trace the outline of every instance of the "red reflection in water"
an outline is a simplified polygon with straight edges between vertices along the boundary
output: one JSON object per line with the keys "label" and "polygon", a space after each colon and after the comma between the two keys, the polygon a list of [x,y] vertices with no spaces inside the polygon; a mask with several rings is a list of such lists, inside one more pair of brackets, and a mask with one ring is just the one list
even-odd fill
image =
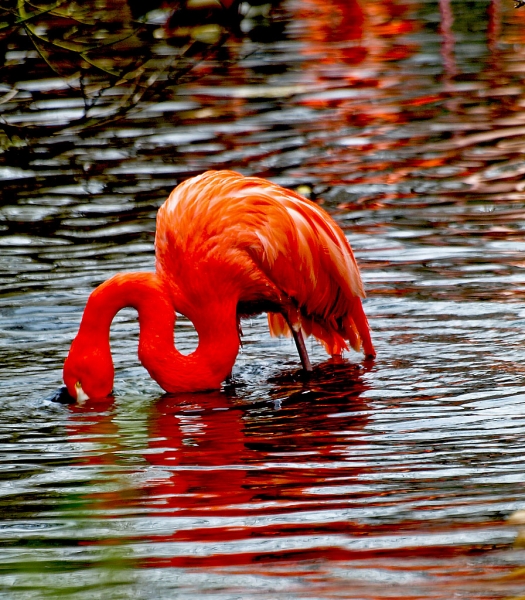
{"label": "red reflection in water", "polygon": [[331,74],[326,69],[327,65],[345,64],[352,66],[362,63],[366,59],[379,64],[383,61],[398,60],[411,55],[416,46],[406,42],[397,44],[396,37],[414,31],[417,26],[412,18],[413,7],[407,4],[391,2],[372,3],[366,2],[360,3],[355,0],[304,0],[298,10],[298,15],[305,26],[298,32],[299,39],[304,41],[303,52],[306,56],[312,55],[314,61],[303,63],[310,73],[314,72],[321,81]]}
{"label": "red reflection in water", "polygon": [[[155,534],[85,540],[79,544],[89,546],[124,546],[134,542],[151,544],[148,554],[139,559],[122,553],[126,564],[137,568],[217,568],[269,576],[278,564],[278,576],[313,577],[313,581],[330,580],[333,567],[357,569],[365,560],[386,570],[421,573],[423,569],[432,587],[454,586],[460,578],[463,585],[479,585],[479,577],[496,581],[509,570],[504,566],[485,566],[481,574],[468,558],[496,549],[493,543],[418,547],[351,549],[338,544],[337,535],[364,539],[438,532],[443,532],[443,522],[422,524],[416,517],[395,522],[376,523],[349,516],[348,508],[392,506],[400,500],[377,492],[373,477],[369,492],[362,488],[380,467],[374,454],[369,462],[362,460],[368,445],[362,434],[370,408],[361,396],[367,388],[354,365],[342,364],[320,365],[319,376],[305,385],[280,379],[274,389],[274,396],[282,400],[282,410],[264,410],[265,406],[250,406],[225,393],[195,394],[162,397],[146,409],[138,424],[144,444],[127,446],[115,416],[122,410],[122,418],[130,420],[123,409],[115,409],[112,399],[71,409],[75,423],[69,429],[73,441],[88,443],[84,464],[100,466],[101,481],[107,483],[111,473],[115,473],[115,491],[85,493],[83,508],[103,522],[122,515],[152,518],[152,523],[162,523],[163,518],[173,518],[173,532]],[[156,469],[130,490],[118,486],[119,461],[134,454],[138,459],[137,475],[150,473],[144,462]],[[491,526],[492,522],[461,522],[461,531]],[[419,500],[439,501],[441,492],[436,481],[436,494],[421,495]],[[302,520],[301,512],[317,511],[320,518]],[[454,574],[442,565],[451,561],[458,562]],[[132,463],[120,464],[126,475],[133,471]],[[285,541],[293,537],[300,542],[297,549]],[[196,519],[192,527],[185,526],[183,517]],[[270,543],[270,549],[266,543],[282,537],[282,545]],[[315,544],[315,535],[325,538],[325,543]],[[338,484],[345,487],[343,493],[333,493]],[[332,519],[335,512],[343,511],[341,520]],[[254,551],[253,546],[260,539],[261,551]],[[257,517],[253,525],[242,519]],[[358,478],[358,490],[350,489]],[[235,522],[220,524],[237,516]]]}
{"label": "red reflection in water", "polygon": [[[305,495],[303,489],[322,484],[336,475],[341,476],[340,469],[330,467],[331,462],[341,460],[341,453],[348,452],[347,430],[362,429],[367,417],[358,413],[365,407],[359,399],[366,386],[355,377],[355,367],[351,366],[353,381],[347,381],[347,392],[313,392],[300,385],[292,392],[276,388],[276,396],[285,397],[283,411],[264,411],[258,416],[234,405],[225,393],[216,393],[167,397],[156,403],[150,415],[150,448],[158,449],[158,453],[149,451],[143,457],[152,464],[173,474],[155,482],[150,481],[144,490],[151,516],[259,517],[260,525],[254,528],[241,522],[234,526],[197,527],[150,538],[151,543],[170,542],[178,544],[188,544],[240,542],[227,551],[213,552],[213,547],[198,557],[189,554],[170,557],[150,557],[142,563],[146,567],[230,566],[291,557],[291,551],[278,552],[271,557],[243,550],[243,540],[264,539],[282,536],[307,535],[319,531],[329,534],[357,528],[354,524],[317,523],[305,526],[300,523],[272,525],[270,515],[280,515],[314,509],[326,499],[322,496]],[[344,426],[329,414],[341,411],[343,406],[352,411],[353,417],[343,417]],[[362,468],[348,467],[344,472],[345,480],[361,474]],[[326,467],[313,469],[306,466],[310,461],[323,462]],[[306,550],[306,556],[313,553],[326,556],[326,549]],[[337,498],[335,506],[346,503],[344,496]],[[279,464],[283,462],[297,464],[293,469]],[[339,427],[347,432],[338,436],[334,430]],[[345,365],[340,365],[339,373],[345,373]]]}
{"label": "red reflection in water", "polygon": [[341,44],[341,42],[350,42],[361,41],[364,33],[365,15],[359,3],[354,0],[333,0],[329,1],[317,0],[305,0],[300,6],[297,15],[298,20],[305,25],[300,34],[308,42],[304,48],[304,54],[312,56],[315,61],[319,61],[322,66],[339,61],[355,64],[364,59],[367,53],[365,45],[361,44]]}
{"label": "red reflection in water", "polygon": [[[250,495],[243,487],[247,471],[236,467],[246,459],[245,438],[241,412],[230,407],[226,394],[216,392],[205,394],[186,394],[163,398],[156,403],[150,416],[150,448],[159,450],[144,456],[152,465],[165,467],[173,471],[173,475],[148,486],[148,494],[163,499],[162,505],[163,513],[171,508],[179,514],[181,509],[195,510],[199,507],[209,508],[212,504],[215,508],[250,501]],[[185,405],[189,410],[181,411],[181,405]]]}
{"label": "red reflection in water", "polygon": [[[465,18],[460,13],[461,8],[448,0],[439,0],[441,19],[436,29],[441,36],[442,73],[425,75],[419,81],[414,77],[415,67],[408,62],[405,70],[401,62],[398,69],[391,65],[419,53],[427,32],[432,33],[430,22],[415,18],[420,7],[416,4],[385,2],[343,2],[315,0],[304,0],[298,9],[303,26],[295,35],[303,41],[302,52],[308,58],[301,65],[303,80],[308,84],[315,83],[320,92],[299,96],[295,102],[316,110],[318,114],[303,131],[309,138],[310,147],[318,143],[319,153],[305,160],[290,173],[299,180],[314,177],[331,187],[348,183],[387,184],[392,186],[392,192],[384,191],[385,200],[417,196],[405,190],[397,191],[400,183],[413,179],[414,169],[428,171],[431,178],[441,168],[453,163],[458,181],[469,176],[478,167],[467,161],[458,161],[458,152],[443,152],[431,158],[422,156],[435,151],[426,123],[433,121],[472,123],[469,100],[458,91],[458,82],[473,81],[472,73],[461,73],[466,63],[464,56],[459,63],[456,56],[457,39],[464,43],[462,39]],[[500,60],[502,35],[507,35],[501,24],[501,0],[492,0],[487,6],[485,26],[487,45],[483,58],[490,67],[490,79],[493,85],[507,86],[512,74],[503,71],[508,63]],[[421,148],[420,156],[395,158],[404,147],[412,148],[419,143]],[[379,208],[381,194],[372,189],[372,196],[359,199],[361,205],[371,202]],[[409,124],[414,135],[403,137],[390,134]],[[464,138],[464,128],[450,127],[450,137]],[[504,104],[493,103],[489,109],[494,120]],[[525,11],[512,13],[513,19],[522,19]],[[422,33],[421,42],[405,34]],[[317,132],[331,132],[330,139]],[[464,172],[457,171],[458,165],[464,165]],[[427,94],[423,81],[428,78]],[[480,121],[480,128],[485,129],[487,124]],[[417,122],[423,123],[418,134]],[[359,90],[368,90],[367,94],[359,94]],[[439,79],[446,85],[439,86]]]}
{"label": "red reflection in water", "polygon": [[[421,112],[423,107],[436,101],[435,95],[417,98],[417,103],[412,99],[401,105],[398,100],[389,101],[390,89],[401,87],[404,74],[400,71],[398,75],[390,67],[390,63],[408,58],[420,48],[404,36],[417,30],[418,24],[413,18],[414,5],[386,1],[377,3],[336,0],[305,0],[298,9],[301,20],[305,25],[296,35],[303,42],[302,51],[307,58],[302,64],[303,78],[310,84],[313,80],[320,92],[297,98],[297,103],[316,109],[319,115],[310,125],[312,131],[329,131],[333,133],[329,150],[323,147],[315,158],[315,168],[309,159],[294,171],[299,178],[306,178],[313,169],[317,177],[331,186],[343,184],[350,174],[353,183],[365,180],[372,184],[368,171],[372,171],[378,182],[384,183],[383,169],[376,163],[367,168],[362,162],[362,155],[392,149],[408,142],[401,140],[367,141],[358,131],[350,137],[345,138],[345,131],[375,128],[374,136],[381,135],[402,124],[409,123],[415,111]],[[362,94],[360,90],[382,90],[371,94],[378,99],[371,103],[370,93]],[[399,170],[389,175],[397,181],[405,175]],[[328,142],[323,136],[318,143],[324,147]]]}
{"label": "red reflection in water", "polygon": [[[75,420],[68,429],[73,442],[87,443],[83,464],[100,467],[100,483],[105,484],[114,480],[114,491],[88,491],[83,497],[84,509],[103,519],[146,509],[150,518],[177,517],[220,518],[258,516],[261,524],[253,529],[250,525],[221,526],[220,520],[216,525],[178,529],[169,534],[142,536],[137,540],[153,543],[151,554],[137,565],[146,567],[247,564],[281,557],[289,560],[295,552],[284,550],[272,555],[243,551],[243,541],[257,538],[266,539],[282,536],[347,533],[366,535],[366,527],[349,522],[304,524],[294,519],[291,524],[272,524],[271,515],[281,515],[315,509],[330,498],[330,510],[348,506],[347,495],[305,494],[305,490],[322,485],[344,485],[363,474],[363,468],[350,465],[342,471],[336,464],[360,451],[361,440],[349,441],[349,431],[359,432],[367,421],[366,406],[359,397],[367,387],[360,379],[356,365],[343,363],[320,366],[318,378],[307,385],[284,381],[274,389],[284,408],[273,411],[265,402],[259,411],[238,403],[233,397],[221,392],[164,396],[150,406],[146,416],[147,435],[144,449],[126,447],[125,438],[120,434],[113,399],[71,408]],[[155,469],[149,477],[131,489],[119,486],[119,471],[127,477],[134,469],[121,459],[130,455],[130,449]],[[181,544],[223,544],[237,541],[236,547],[215,554],[211,548],[200,556],[180,555]],[[305,558],[316,555],[328,558],[348,555],[333,548],[304,549]],[[177,547],[173,557],[154,557],[156,543],[175,543]],[[82,545],[121,545],[123,539],[110,537],[99,540],[85,540]],[[366,499],[367,494],[360,491],[352,495],[352,501],[361,496]],[[318,470],[307,465],[311,462],[323,464]]]}

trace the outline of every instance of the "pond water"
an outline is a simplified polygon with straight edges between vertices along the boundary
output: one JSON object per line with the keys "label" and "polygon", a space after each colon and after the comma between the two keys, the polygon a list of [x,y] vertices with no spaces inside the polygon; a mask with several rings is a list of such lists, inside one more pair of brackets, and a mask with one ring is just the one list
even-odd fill
{"label": "pond water", "polygon": [[[137,3],[107,0],[67,13],[67,2],[40,13],[22,2],[0,14],[0,158],[0,598],[55,598],[366,599],[419,598],[518,599],[525,594],[525,535],[508,517],[525,506],[525,8],[515,9],[511,0],[425,1],[286,0],[225,10],[204,1],[174,13],[155,1],[143,16]],[[235,367],[233,384],[214,394],[165,395],[137,362],[137,316],[131,309],[120,312],[111,331],[117,374],[114,397],[80,406],[56,404],[47,398],[61,384],[61,368],[91,289],[115,272],[153,269],[155,213],[176,183],[212,167],[259,175],[309,194],[338,220],[356,252],[368,293],[366,304],[378,356],[369,362],[355,352],[332,364],[318,345],[307,342],[315,367],[311,377],[303,377],[293,343],[268,336],[264,315],[243,323],[244,344]],[[190,322],[177,321],[177,347],[189,351],[198,341]]]}

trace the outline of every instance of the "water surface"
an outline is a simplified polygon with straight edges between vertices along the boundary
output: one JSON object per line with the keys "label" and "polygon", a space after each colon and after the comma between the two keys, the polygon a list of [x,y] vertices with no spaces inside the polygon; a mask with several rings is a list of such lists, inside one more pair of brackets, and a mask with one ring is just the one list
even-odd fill
{"label": "water surface", "polygon": [[[520,598],[525,590],[525,554],[509,515],[525,508],[524,258],[525,12],[502,0],[462,2],[286,0],[244,10],[242,19],[220,12],[171,14],[162,6],[145,16],[121,3],[96,3],[102,15],[97,23],[72,24],[60,10],[31,19],[33,31],[17,29],[9,12],[0,90],[0,340],[2,404],[0,410],[0,594],[6,598],[181,598],[245,599]],[[352,352],[340,364],[329,361],[319,345],[307,343],[316,369],[305,379],[291,341],[269,338],[264,316],[243,323],[244,345],[236,363],[233,385],[211,394],[164,395],[135,357],[138,331],[134,310],[121,311],[111,331],[117,374],[114,397],[80,406],[56,404],[45,399],[61,382],[61,368],[91,289],[117,271],[153,269],[155,213],[176,183],[212,167],[262,176],[311,195],[339,221],[356,252],[368,293],[365,305],[379,356],[371,362]],[[105,38],[111,53],[89,49],[80,70],[78,54],[50,43],[58,33],[73,45]],[[189,321],[177,321],[177,346],[188,352],[198,341]]]}

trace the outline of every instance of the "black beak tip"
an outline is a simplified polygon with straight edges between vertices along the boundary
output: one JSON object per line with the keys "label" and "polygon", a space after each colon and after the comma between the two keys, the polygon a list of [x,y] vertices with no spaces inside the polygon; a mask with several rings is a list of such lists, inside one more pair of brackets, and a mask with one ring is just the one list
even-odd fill
{"label": "black beak tip", "polygon": [[72,404],[77,401],[73,398],[72,398],[68,391],[66,386],[64,384],[54,392],[45,398],[46,401],[55,402],[63,404]]}

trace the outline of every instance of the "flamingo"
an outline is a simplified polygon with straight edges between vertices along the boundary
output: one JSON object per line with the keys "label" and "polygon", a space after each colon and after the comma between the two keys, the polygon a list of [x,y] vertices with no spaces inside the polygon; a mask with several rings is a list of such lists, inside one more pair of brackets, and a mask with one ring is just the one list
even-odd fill
{"label": "flamingo", "polygon": [[[331,356],[339,355],[350,346],[370,357],[376,356],[361,300],[365,295],[358,266],[345,235],[332,218],[316,204],[295,192],[263,179],[224,170],[207,172],[178,184],[158,211],[155,236],[156,272],[138,272],[117,274],[98,286],[89,296],[78,331],[64,364],[63,379],[70,396],[78,401],[106,397],[113,389],[114,371],[109,340],[110,325],[116,313],[126,306],[138,310],[139,328],[139,359],[151,376],[167,392],[201,391],[218,389],[231,372],[240,347],[240,317],[267,312],[271,335],[294,335],[303,369],[312,370],[303,336],[312,335],[320,341]],[[194,352],[184,355],[176,349],[174,335],[176,311],[191,319],[198,334],[198,345]]]}

